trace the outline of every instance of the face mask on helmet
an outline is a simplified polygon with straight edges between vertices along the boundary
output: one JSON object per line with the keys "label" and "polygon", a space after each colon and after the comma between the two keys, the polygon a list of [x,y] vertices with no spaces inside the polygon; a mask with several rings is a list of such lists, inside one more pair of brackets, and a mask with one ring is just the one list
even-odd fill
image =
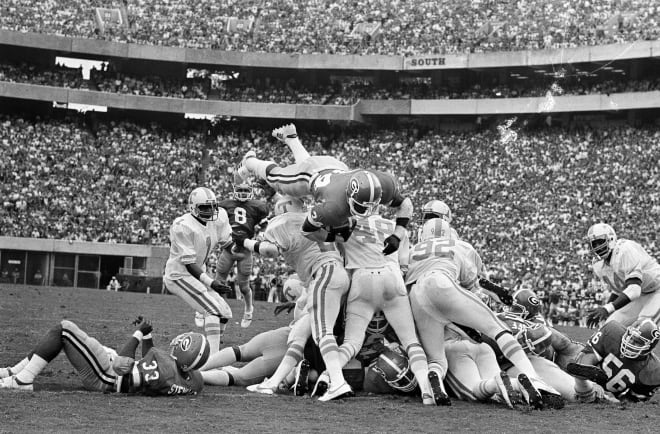
{"label": "face mask on helmet", "polygon": [[524,319],[530,319],[541,313],[541,303],[534,293],[534,292],[528,289],[520,289],[514,293],[512,304],[509,309],[509,313]]}
{"label": "face mask on helmet", "polygon": [[203,187],[198,187],[191,192],[188,201],[189,212],[194,216],[203,221],[212,221],[217,219],[219,210],[215,194],[210,189]]}
{"label": "face mask on helmet", "polygon": [[367,327],[367,332],[373,334],[383,334],[386,330],[389,324],[385,316],[382,311],[377,311],[374,315],[369,323]]}
{"label": "face mask on helmet", "polygon": [[552,333],[549,328],[541,324],[533,324],[520,331],[516,336],[519,343],[525,352],[539,356],[550,346]]}
{"label": "face mask on helmet", "polygon": [[175,337],[170,344],[170,355],[175,361],[180,370],[184,372],[200,368],[206,363],[210,355],[210,346],[206,337],[202,334],[194,332],[188,332]]}
{"label": "face mask on helmet", "polygon": [[254,195],[252,187],[248,184],[242,183],[244,184],[238,184],[234,185],[234,199],[241,201],[245,201],[253,199]]}
{"label": "face mask on helmet", "polygon": [[451,230],[450,226],[448,222],[440,218],[433,218],[428,220],[424,223],[419,231],[418,236],[418,242],[421,242],[436,238],[441,239],[451,239]]}
{"label": "face mask on helmet", "polygon": [[452,218],[451,211],[447,204],[442,201],[438,200],[431,200],[425,204],[422,208],[422,219],[421,224],[427,220],[434,218],[441,218],[451,224]]}
{"label": "face mask on helmet", "polygon": [[380,203],[382,196],[382,187],[377,177],[371,173],[363,170],[352,175],[349,180],[346,192],[351,215],[365,217],[372,215],[376,212]]}
{"label": "face mask on helmet", "polygon": [[395,389],[404,392],[410,392],[414,390],[417,385],[417,381],[409,366],[409,361],[407,356],[399,346],[394,349],[388,348],[381,353],[372,365],[372,369],[383,378],[386,383]]}
{"label": "face mask on helmet", "polygon": [[611,226],[603,223],[599,223],[590,227],[588,231],[587,238],[591,251],[597,256],[602,259],[607,258],[615,247],[617,239],[616,233]]}
{"label": "face mask on helmet", "polygon": [[627,328],[621,340],[620,351],[622,357],[629,359],[635,359],[649,355],[660,340],[660,332],[656,324],[650,319],[638,320]]}

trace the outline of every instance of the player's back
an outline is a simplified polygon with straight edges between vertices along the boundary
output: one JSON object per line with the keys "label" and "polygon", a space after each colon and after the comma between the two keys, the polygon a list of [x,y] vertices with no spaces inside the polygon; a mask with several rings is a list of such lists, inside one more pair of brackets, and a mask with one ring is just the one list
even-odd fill
{"label": "player's back", "polygon": [[220,208],[217,219],[203,224],[189,213],[183,215],[175,219],[170,229],[170,254],[166,264],[165,277],[173,280],[189,276],[185,264],[193,263],[205,270],[208,257],[213,248],[221,241],[229,241],[231,237],[231,230],[226,212]]}
{"label": "player's back", "polygon": [[455,261],[456,249],[456,240],[443,238],[432,238],[414,245],[410,252],[410,256],[408,272],[406,276],[406,284],[410,284],[415,282],[423,276],[431,272],[442,272],[454,280],[457,280],[459,275],[459,264]]}
{"label": "player's back", "polygon": [[624,239],[619,239],[611,256],[608,264],[602,260],[594,264],[594,271],[596,275],[609,284],[612,289],[620,294],[626,286],[626,280],[632,278],[638,278],[642,281],[641,286],[643,294],[660,290],[660,265],[655,258],[651,257],[641,245],[635,241]]}
{"label": "player's back", "polygon": [[454,258],[458,265],[459,269],[458,281],[463,287],[470,289],[474,286],[480,277],[486,277],[486,274],[481,257],[470,243],[456,238],[455,243],[455,253]]}
{"label": "player's back", "polygon": [[342,261],[341,257],[334,244],[314,242],[303,236],[300,229],[306,217],[306,213],[288,212],[277,216],[271,220],[265,233],[265,239],[277,245],[286,263],[294,269],[306,287],[309,283],[313,272],[322,264],[333,260]]}
{"label": "player's back", "polygon": [[136,368],[140,378],[141,383],[138,391],[148,395],[179,395],[196,394],[202,390],[203,386],[203,380],[200,373],[196,371],[191,371],[187,373],[181,372],[178,368],[173,358],[166,352],[157,348],[151,348],[143,358],[136,362]]}
{"label": "player's back", "polygon": [[250,238],[254,237],[255,232],[255,228],[262,220],[268,216],[269,210],[267,204],[263,201],[252,199],[244,201],[240,201],[235,199],[227,199],[219,202],[219,207],[226,210],[230,224],[234,232],[242,231]]}
{"label": "player's back", "polygon": [[395,223],[378,215],[374,215],[369,217],[358,218],[356,225],[349,240],[345,244],[345,251],[344,253],[346,269],[358,269],[366,267],[380,267],[389,264],[395,264],[397,260],[396,256],[389,258],[382,253],[384,240],[395,232]]}

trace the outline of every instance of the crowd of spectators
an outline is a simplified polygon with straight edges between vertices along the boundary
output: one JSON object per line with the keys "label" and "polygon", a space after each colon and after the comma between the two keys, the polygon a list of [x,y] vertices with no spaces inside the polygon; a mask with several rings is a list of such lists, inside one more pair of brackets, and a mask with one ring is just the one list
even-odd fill
{"label": "crowd of spectators", "polygon": [[588,77],[572,74],[560,78],[548,77],[535,77],[506,84],[494,79],[488,84],[453,85],[433,84],[429,77],[403,78],[388,84],[374,84],[371,79],[355,78],[343,81],[335,80],[326,85],[305,86],[292,78],[258,77],[248,78],[242,75],[212,83],[210,76],[181,79],[165,78],[157,75],[141,76],[132,75],[109,69],[90,69],[89,80],[84,79],[80,69],[57,66],[45,68],[25,63],[20,64],[0,63],[0,81],[6,81],[94,90],[106,92],[163,97],[203,99],[267,103],[349,105],[364,99],[390,100],[401,99],[466,99],[536,97],[566,95],[609,94],[613,93],[650,91],[660,89],[660,77],[631,80],[624,75]]}
{"label": "crowd of spectators", "polygon": [[[519,121],[513,119],[502,128],[483,131],[455,132],[409,128],[383,130],[355,127],[339,130],[298,131],[311,153],[331,153],[351,167],[368,167],[393,172],[417,208],[432,197],[444,199],[454,211],[454,225],[460,236],[474,244],[497,279],[512,287],[538,278],[569,292],[564,299],[566,312],[591,297],[570,298],[589,288],[588,266],[592,257],[584,241],[588,226],[601,220],[610,223],[621,237],[629,237],[643,244],[653,256],[659,257],[660,186],[660,129],[634,128],[623,125],[569,130],[555,127],[527,131]],[[223,127],[213,140],[195,129],[173,132],[157,124],[142,125],[126,121],[97,121],[92,129],[80,117],[66,120],[30,119],[4,115],[0,119],[0,148],[4,157],[0,162],[0,234],[8,236],[66,239],[89,241],[167,244],[168,229],[173,218],[184,211],[188,192],[200,183],[212,187],[221,198],[231,194],[231,176],[242,155],[250,148],[283,164],[292,161],[266,130],[257,130],[241,124]],[[410,228],[413,234],[416,230],[417,214]]]}
{"label": "crowd of spectators", "polygon": [[[208,0],[125,0],[80,2],[72,0],[39,2],[34,0],[5,0],[0,7],[0,28],[24,32],[32,32],[88,38],[97,37],[115,41],[198,48],[210,48],[237,51],[300,53],[374,54],[405,55],[558,48],[657,39],[659,34],[658,3],[652,0],[520,0],[516,1],[470,0],[407,1],[396,0],[304,0],[295,2],[279,0],[212,1]],[[95,20],[94,7],[115,8],[124,12],[128,22],[116,27],[109,27],[100,32]],[[241,28],[229,24],[228,17],[248,20],[252,25]],[[361,32],[365,22],[370,31]]]}

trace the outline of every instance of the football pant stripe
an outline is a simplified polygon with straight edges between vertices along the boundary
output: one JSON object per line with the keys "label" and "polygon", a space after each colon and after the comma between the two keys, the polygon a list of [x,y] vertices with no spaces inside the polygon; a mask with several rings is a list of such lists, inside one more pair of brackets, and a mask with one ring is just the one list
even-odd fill
{"label": "football pant stripe", "polygon": [[98,378],[104,383],[111,386],[114,386],[116,377],[107,374],[102,368],[100,363],[91,349],[74,334],[64,328],[62,330],[62,338],[68,340],[72,345],[83,357],[94,371]]}
{"label": "football pant stripe", "polygon": [[325,265],[321,267],[321,277],[315,282],[313,292],[313,312],[314,326],[316,333],[316,338],[320,340],[321,337],[324,336],[325,328],[323,321],[325,317],[324,313],[325,303],[325,289],[327,286],[331,277],[327,266]]}
{"label": "football pant stripe", "polygon": [[299,173],[294,175],[290,175],[276,174],[269,173],[266,178],[267,178],[267,182],[272,183],[290,184],[294,183],[301,182],[309,183],[311,179],[312,175],[305,173]]}
{"label": "football pant stripe", "polygon": [[473,393],[464,385],[449,371],[447,371],[446,378],[456,394],[466,399],[475,401],[477,400]]}
{"label": "football pant stripe", "polygon": [[208,312],[212,314],[219,315],[219,309],[215,307],[215,304],[201,294],[191,285],[183,279],[173,281],[178,286],[191,298]]}

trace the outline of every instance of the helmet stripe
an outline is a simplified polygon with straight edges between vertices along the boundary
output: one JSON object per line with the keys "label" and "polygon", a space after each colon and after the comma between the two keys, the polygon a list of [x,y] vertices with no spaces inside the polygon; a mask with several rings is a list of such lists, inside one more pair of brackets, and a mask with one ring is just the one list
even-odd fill
{"label": "helmet stripe", "polygon": [[207,343],[207,339],[203,338],[205,339],[202,339],[202,344],[197,356],[191,364],[189,369],[195,369],[199,368],[197,365],[202,357],[205,351]]}
{"label": "helmet stripe", "polygon": [[373,175],[368,173],[367,176],[368,181],[369,179],[370,195],[370,203],[373,203],[375,198],[375,184],[373,180]]}

